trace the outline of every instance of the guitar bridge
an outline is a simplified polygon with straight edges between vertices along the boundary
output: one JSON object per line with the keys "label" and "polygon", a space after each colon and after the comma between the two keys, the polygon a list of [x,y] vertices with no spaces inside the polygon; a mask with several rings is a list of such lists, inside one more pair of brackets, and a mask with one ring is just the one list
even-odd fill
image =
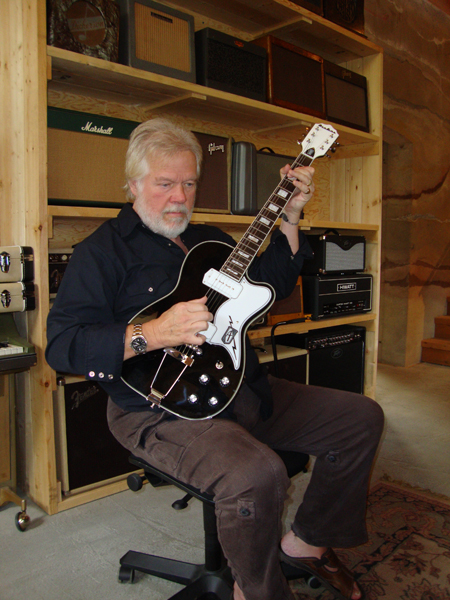
{"label": "guitar bridge", "polygon": [[[181,352],[181,351],[177,350],[174,348],[164,348],[164,352],[187,366],[192,366],[192,363],[193,365],[195,359],[193,357]],[[191,349],[195,349],[195,347],[190,346]]]}

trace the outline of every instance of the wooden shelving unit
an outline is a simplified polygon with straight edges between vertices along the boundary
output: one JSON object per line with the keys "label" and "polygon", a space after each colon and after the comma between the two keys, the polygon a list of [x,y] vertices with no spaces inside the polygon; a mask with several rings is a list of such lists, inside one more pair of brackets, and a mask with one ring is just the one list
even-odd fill
{"label": "wooden shelving unit", "polygon": [[[119,209],[47,205],[47,156],[47,105],[111,116],[140,122],[156,114],[169,115],[192,129],[231,136],[236,140],[251,141],[260,147],[270,145],[275,152],[296,156],[297,141],[308,127],[319,121],[311,116],[231,94],[52,47],[46,45],[46,0],[29,3],[22,0],[0,3],[1,95],[0,116],[7,125],[0,151],[2,217],[0,227],[1,243],[33,246],[35,253],[35,283],[38,296],[37,310],[26,314],[29,338],[37,350],[38,362],[27,377],[24,420],[27,428],[26,467],[30,497],[50,514],[114,493],[126,487],[124,480],[102,482],[88,490],[66,497],[61,495],[56,469],[53,409],[53,391],[56,387],[56,376],[45,361],[46,319],[49,309],[48,274],[48,250],[65,247],[83,239],[103,221],[116,215]],[[285,0],[274,0],[256,5],[253,0],[241,0],[237,11],[233,3],[225,0],[168,0],[165,4],[194,15],[196,29],[211,27],[249,41],[269,33],[364,75],[368,78],[370,133],[334,125],[340,134],[340,149],[330,158],[315,162],[318,192],[300,228],[315,232],[330,228],[366,235],[367,270],[374,276],[373,313],[278,327],[277,334],[314,329],[345,323],[363,324],[366,328],[366,394],[373,396],[376,379],[380,250],[382,117],[382,50],[369,41]],[[216,224],[238,238],[253,219],[249,217],[195,212],[193,221]],[[270,335],[270,327],[249,332],[254,340]]]}

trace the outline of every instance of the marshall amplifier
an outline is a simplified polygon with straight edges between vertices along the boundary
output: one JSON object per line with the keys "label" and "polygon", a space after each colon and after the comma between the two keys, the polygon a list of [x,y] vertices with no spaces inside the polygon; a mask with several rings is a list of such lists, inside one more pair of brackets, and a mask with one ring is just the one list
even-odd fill
{"label": "marshall amplifier", "polygon": [[129,451],[122,447],[109,430],[106,415],[108,396],[96,382],[86,381],[78,376],[58,376],[57,381],[57,391],[54,398],[57,453],[57,469],[63,493],[67,493],[102,481],[120,476],[135,470],[128,461]]}
{"label": "marshall amplifier", "polygon": [[194,18],[190,15],[149,0],[120,0],[121,17],[120,22],[119,49],[119,62],[132,67],[195,83]]}
{"label": "marshall amplifier", "polygon": [[0,282],[10,282],[29,281],[33,279],[34,275],[34,255],[31,247],[19,246],[0,246]]}
{"label": "marshall amplifier", "polygon": [[252,41],[267,50],[268,65],[267,74],[267,88],[268,102],[275,105],[321,118],[325,118],[325,104],[323,78],[323,59],[318,56],[300,48],[269,35]]}
{"label": "marshall amplifier", "polygon": [[368,99],[367,96],[367,81],[366,77],[330,62],[324,60],[325,93],[327,120],[367,132],[369,132]]}
{"label": "marshall amplifier", "polygon": [[255,145],[250,142],[233,142],[232,161],[231,208],[232,214],[249,215],[256,215],[272,194],[280,180],[280,169],[287,164],[292,164],[296,157],[278,154],[267,148],[257,150]]}
{"label": "marshall amplifier", "polygon": [[355,273],[364,271],[365,267],[365,240],[364,236],[339,235],[336,231],[331,232],[327,231],[323,234],[319,235],[306,235],[315,256],[311,259],[305,260],[303,265],[302,274],[326,275]]}
{"label": "marshall amplifier", "polygon": [[196,52],[196,67],[197,83],[202,85],[264,102],[266,101],[266,73],[267,53],[265,49],[255,46],[251,43],[209,28],[206,28],[196,32],[195,36]]}
{"label": "marshall amplifier", "polygon": [[312,275],[302,275],[302,283],[305,314],[311,314],[311,319],[316,320],[358,313],[369,312],[372,308],[372,299],[373,277],[369,274],[357,274],[348,276]]}

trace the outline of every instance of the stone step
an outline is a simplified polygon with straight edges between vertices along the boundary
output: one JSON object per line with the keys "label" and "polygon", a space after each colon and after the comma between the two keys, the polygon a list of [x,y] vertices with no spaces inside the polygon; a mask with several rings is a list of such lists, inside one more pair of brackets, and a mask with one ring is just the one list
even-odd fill
{"label": "stone step", "polygon": [[422,340],[422,362],[425,362],[447,366],[450,366],[450,339],[433,338],[429,339]]}
{"label": "stone step", "polygon": [[435,318],[435,337],[443,339],[450,339],[450,316],[441,316]]}

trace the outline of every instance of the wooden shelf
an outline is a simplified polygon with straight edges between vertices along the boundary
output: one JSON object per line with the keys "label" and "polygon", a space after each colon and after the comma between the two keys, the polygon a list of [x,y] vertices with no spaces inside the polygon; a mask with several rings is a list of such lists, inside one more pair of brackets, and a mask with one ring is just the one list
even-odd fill
{"label": "wooden shelf", "polygon": [[[285,139],[295,144],[306,128],[324,120],[291,110],[195,84],[95,58],[54,47],[47,46],[49,79],[48,89],[66,94],[79,94],[107,102],[114,102],[124,105],[145,105],[145,109],[155,114],[175,115],[180,114],[187,118],[209,122],[247,130],[256,135],[268,135],[282,132]],[[379,153],[379,137],[370,133],[357,131],[348,127],[330,123],[336,128],[339,134],[340,149],[338,158],[350,158],[354,156],[371,156]]]}

